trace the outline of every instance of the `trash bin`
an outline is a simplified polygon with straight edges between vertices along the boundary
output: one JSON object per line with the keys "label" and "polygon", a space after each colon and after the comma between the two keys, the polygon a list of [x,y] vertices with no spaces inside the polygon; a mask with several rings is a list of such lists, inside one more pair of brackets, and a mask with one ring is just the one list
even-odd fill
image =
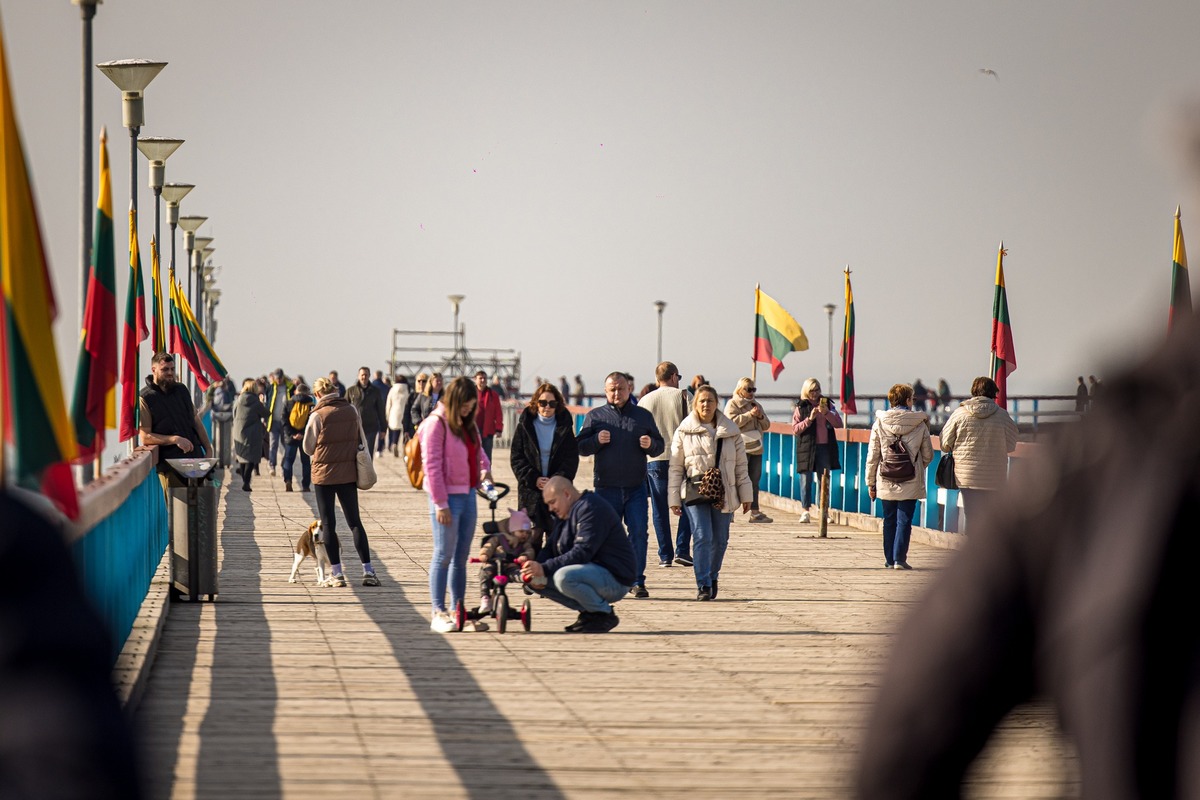
{"label": "trash bin", "polygon": [[170,596],[172,600],[186,599],[195,603],[206,597],[211,602],[218,593],[217,570],[217,535],[216,528],[218,487],[209,479],[217,462],[215,458],[177,459],[167,459],[167,463],[185,485],[169,489],[171,528],[170,532],[171,572]]}
{"label": "trash bin", "polygon": [[231,433],[232,411],[213,411],[212,416],[214,448],[218,464],[221,468],[227,468],[232,465],[232,437]]}

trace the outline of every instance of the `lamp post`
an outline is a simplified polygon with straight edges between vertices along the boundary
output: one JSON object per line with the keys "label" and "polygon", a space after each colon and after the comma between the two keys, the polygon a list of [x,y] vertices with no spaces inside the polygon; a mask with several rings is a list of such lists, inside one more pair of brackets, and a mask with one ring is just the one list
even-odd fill
{"label": "lamp post", "polygon": [[461,365],[460,355],[462,348],[460,341],[459,316],[459,311],[461,303],[465,299],[465,295],[457,294],[447,295],[453,307],[454,323],[453,333],[454,351],[452,358],[452,364],[458,367],[460,375],[466,367]]}
{"label": "lamp post", "polygon": [[833,391],[832,381],[833,361],[832,334],[832,320],[836,305],[828,302],[824,307],[828,320],[828,382],[826,385],[826,391],[832,393]]}
{"label": "lamp post", "polygon": [[163,185],[162,195],[167,204],[168,218],[168,223],[171,233],[171,245],[169,269],[172,274],[175,268],[176,252],[176,229],[179,223],[179,205],[183,198],[195,187],[191,184],[173,183]]}
{"label": "lamp post", "polygon": [[208,247],[213,240],[213,237],[201,236],[195,236],[192,256],[191,273],[189,273],[189,283],[187,287],[187,297],[189,304],[193,304],[196,298],[194,287],[198,285],[197,279],[200,275],[204,260],[204,249]]}
{"label": "lamp post", "polygon": [[184,230],[185,244],[185,248],[187,255],[187,268],[185,272],[187,284],[190,288],[191,274],[191,267],[195,245],[195,232],[207,219],[207,217],[190,215],[177,217],[178,226]]}
{"label": "lamp post", "polygon": [[96,6],[103,0],[71,0],[80,7],[82,26],[81,123],[82,138],[81,159],[81,229],[80,252],[82,287],[80,298],[80,329],[86,308],[87,283],[90,269],[90,256],[93,233],[92,224],[93,204],[91,175],[92,169],[92,129],[93,119],[92,94],[92,21],[96,12]]}
{"label": "lamp post", "polygon": [[[144,137],[137,141],[138,150],[147,158],[149,165],[148,183],[155,197],[154,239],[160,259],[162,251],[161,232],[161,199],[165,177],[165,166],[167,158],[183,144],[185,140],[162,137]],[[162,298],[162,271],[159,270],[158,283],[153,289],[153,296]],[[161,313],[156,299],[155,306],[155,314]]]}
{"label": "lamp post", "polygon": [[136,183],[137,163],[137,144],[140,128],[144,123],[144,101],[143,92],[148,85],[168,63],[137,59],[130,59],[106,62],[95,66],[112,81],[122,93],[123,101],[123,125],[129,129],[131,138],[130,155],[130,191],[131,210],[136,213],[137,209],[137,187]]}
{"label": "lamp post", "polygon": [[662,341],[663,319],[663,313],[667,303],[661,300],[654,301],[654,306],[657,311],[657,363],[662,363]]}
{"label": "lamp post", "polygon": [[201,252],[201,266],[196,275],[196,306],[193,310],[197,317],[197,321],[200,326],[202,333],[207,333],[207,329],[204,325],[204,293],[206,286],[206,276],[211,272],[211,257],[216,248],[206,245]]}

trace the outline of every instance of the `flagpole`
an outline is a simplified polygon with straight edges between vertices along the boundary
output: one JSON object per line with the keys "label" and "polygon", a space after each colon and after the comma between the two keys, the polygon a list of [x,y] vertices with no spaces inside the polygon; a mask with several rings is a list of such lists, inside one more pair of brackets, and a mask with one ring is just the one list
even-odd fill
{"label": "flagpole", "polygon": [[757,361],[755,355],[755,351],[753,348],[757,341],[757,320],[759,312],[759,301],[760,283],[756,282],[755,291],[755,327],[752,340],[752,354],[751,359],[752,363],[751,374],[751,379],[752,383],[756,384],[756,375]]}

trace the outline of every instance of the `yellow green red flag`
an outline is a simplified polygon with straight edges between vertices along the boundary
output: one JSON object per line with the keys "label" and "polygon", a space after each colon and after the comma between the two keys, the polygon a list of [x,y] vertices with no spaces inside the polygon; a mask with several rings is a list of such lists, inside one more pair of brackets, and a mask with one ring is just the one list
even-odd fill
{"label": "yellow green red flag", "polygon": [[803,351],[808,349],[808,341],[804,331],[796,321],[779,303],[756,287],[755,304],[755,335],[753,360],[770,364],[773,379],[777,379],[783,369],[782,358],[792,351]]}

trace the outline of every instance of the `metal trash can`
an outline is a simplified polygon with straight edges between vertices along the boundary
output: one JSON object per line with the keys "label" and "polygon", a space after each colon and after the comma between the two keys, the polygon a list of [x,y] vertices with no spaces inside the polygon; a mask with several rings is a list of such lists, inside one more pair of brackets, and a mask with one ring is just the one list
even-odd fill
{"label": "metal trash can", "polygon": [[213,411],[212,416],[214,448],[218,464],[221,468],[229,468],[232,464],[232,436],[231,425],[233,416],[231,411]]}
{"label": "metal trash can", "polygon": [[211,602],[218,593],[217,564],[217,505],[218,487],[209,479],[217,462],[215,458],[177,459],[167,459],[167,463],[186,485],[168,490],[171,509],[170,551],[171,579],[169,594],[172,600],[186,599],[197,603],[204,595]]}

